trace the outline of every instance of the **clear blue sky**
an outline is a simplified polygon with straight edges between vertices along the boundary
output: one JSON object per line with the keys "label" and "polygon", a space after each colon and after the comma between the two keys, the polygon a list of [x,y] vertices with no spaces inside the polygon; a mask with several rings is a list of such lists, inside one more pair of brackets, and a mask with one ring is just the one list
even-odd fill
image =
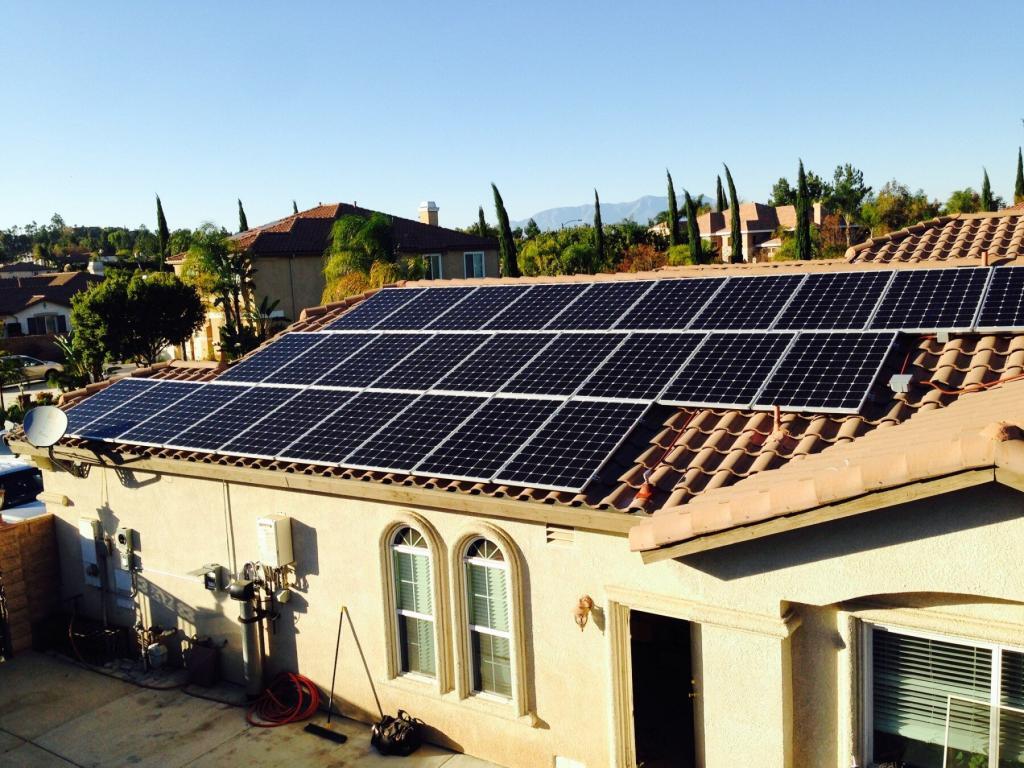
{"label": "clear blue sky", "polygon": [[262,223],[318,202],[348,201],[411,217],[422,199],[438,201],[442,225],[467,225],[481,202],[493,221],[489,182],[497,181],[514,220],[549,207],[587,202],[595,185],[609,203],[664,192],[664,169],[669,166],[678,186],[710,194],[723,160],[731,165],[741,198],[763,200],[779,175],[793,176],[798,157],[819,174],[852,161],[876,188],[892,177],[944,200],[955,187],[978,186],[987,165],[996,194],[1011,196],[1017,146],[1023,142],[1022,3],[903,2],[581,2],[200,3],[0,2],[0,227],[47,220],[56,210],[70,223],[155,227],[153,194],[161,194],[171,229],[210,220],[236,228],[236,198],[243,198],[250,224]]}

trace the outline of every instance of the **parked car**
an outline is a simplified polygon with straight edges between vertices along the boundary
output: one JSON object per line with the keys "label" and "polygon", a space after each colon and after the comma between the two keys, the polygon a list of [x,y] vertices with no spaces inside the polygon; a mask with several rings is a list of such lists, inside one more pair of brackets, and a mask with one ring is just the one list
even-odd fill
{"label": "parked car", "polygon": [[24,355],[12,355],[11,357],[22,361],[22,371],[23,375],[26,380],[41,380],[46,381],[58,373],[63,371],[63,365],[57,362],[40,360],[36,358]]}

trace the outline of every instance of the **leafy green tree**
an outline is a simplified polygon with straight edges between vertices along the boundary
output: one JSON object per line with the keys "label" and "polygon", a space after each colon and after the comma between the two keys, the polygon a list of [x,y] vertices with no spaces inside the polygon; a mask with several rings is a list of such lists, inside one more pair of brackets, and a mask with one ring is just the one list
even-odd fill
{"label": "leafy green tree", "polygon": [[960,190],[955,190],[951,195],[944,207],[944,212],[949,214],[962,213],[975,213],[981,209],[982,204],[980,195],[970,187]]}
{"label": "leafy green tree", "polygon": [[726,181],[729,193],[730,221],[730,241],[731,245],[730,258],[730,263],[743,263],[743,249],[739,207],[739,203],[734,182],[728,166],[723,164],[725,169]]}
{"label": "leafy green tree", "polygon": [[941,208],[938,201],[929,200],[922,190],[912,193],[908,187],[894,179],[883,185],[875,196],[866,201],[862,209],[863,219],[875,235],[884,234],[920,221],[937,216]]}
{"label": "leafy green tree", "polygon": [[483,206],[478,206],[478,233],[480,237],[488,237],[488,229],[484,213]]}
{"label": "leafy green tree", "polygon": [[594,191],[595,202],[594,225],[596,255],[597,263],[604,264],[606,255],[604,232],[602,223],[599,196],[596,188]]}
{"label": "leafy green tree", "polygon": [[[791,185],[785,177],[781,177],[772,188],[772,193],[767,205],[774,206],[795,205],[797,201],[797,189]],[[830,184],[812,171],[806,171],[806,178],[809,201],[814,202],[822,202],[830,199],[834,191]]]}
{"label": "leafy green tree", "polygon": [[862,207],[865,200],[871,193],[871,187],[865,185],[862,171],[848,163],[836,167],[834,171],[831,196],[828,202],[844,216],[846,225],[845,232],[847,249],[852,245],[852,227],[862,221]]}
{"label": "leafy green tree", "polygon": [[797,193],[795,205],[796,213],[796,255],[798,260],[810,260],[812,256],[811,229],[811,203],[809,195],[807,175],[801,158],[799,162]]}
{"label": "leafy green tree", "polygon": [[542,232],[533,218],[530,218],[527,223],[524,229],[523,234],[526,239],[530,239],[538,236]]}
{"label": "leafy green tree", "polygon": [[246,216],[242,202],[239,198],[238,201],[239,232],[245,232],[249,230]]}
{"label": "leafy green tree", "polygon": [[667,183],[668,207],[668,220],[669,242],[670,246],[675,246],[681,244],[679,232],[679,219],[677,203],[673,182],[670,172],[666,169]]}
{"label": "leafy green tree", "polygon": [[293,214],[297,214],[299,213],[296,202],[293,198]]}
{"label": "leafy green tree", "polygon": [[134,256],[146,258],[157,257],[159,249],[159,242],[157,236],[143,225],[136,231],[133,246]]}
{"label": "leafy green tree", "polygon": [[1024,201],[1024,155],[1019,147],[1018,154],[1018,159],[1015,184],[1014,199],[1015,204]]}
{"label": "leafy green tree", "polygon": [[179,229],[172,232],[169,239],[169,252],[173,255],[181,254],[187,252],[190,248],[192,236],[192,231],[188,229]]}
{"label": "leafy green tree", "polygon": [[368,217],[349,215],[340,218],[332,224],[331,241],[326,253],[323,271],[326,282],[323,301],[333,301],[371,287],[371,271],[376,264],[393,264],[397,257],[393,238],[391,217],[381,213],[373,213]]}
{"label": "leafy green tree", "polygon": [[21,382],[25,380],[24,371],[24,361],[21,357],[12,355],[4,350],[0,350],[0,410],[6,411],[6,408],[3,397],[3,388],[12,384]]}
{"label": "leafy green tree", "polygon": [[205,223],[193,233],[191,243],[182,267],[182,276],[187,283],[197,289],[202,296],[213,297],[213,304],[221,308],[225,315],[225,323],[235,328],[243,327],[245,314],[250,308],[255,270],[248,252],[236,247],[225,231],[209,223]]}
{"label": "leafy green tree", "polygon": [[993,197],[989,177],[986,169],[983,169],[983,177],[980,196],[981,196],[981,205],[983,211],[996,211],[995,201]]}
{"label": "leafy green tree", "polygon": [[119,343],[122,357],[148,365],[155,363],[165,348],[172,345],[183,345],[203,324],[206,316],[200,294],[172,273],[161,272],[149,273],[138,271],[128,281],[125,290],[125,313],[129,323],[119,328],[111,328],[112,332],[121,336]]}
{"label": "leafy green tree", "polygon": [[157,229],[160,271],[163,270],[169,242],[170,235],[159,195],[156,196],[157,212]]}
{"label": "leafy green tree", "polygon": [[692,262],[698,264],[705,263],[705,258],[701,241],[697,219],[698,217],[696,205],[688,191],[684,189],[684,203],[687,223],[688,245],[688,254]]}
{"label": "leafy green tree", "polygon": [[132,239],[129,233],[123,229],[114,229],[107,233],[106,239],[115,252],[119,254],[129,254],[132,246]]}
{"label": "leafy green tree", "polygon": [[499,243],[502,275],[508,277],[519,277],[521,274],[518,263],[516,246],[506,209],[499,191],[493,181],[491,185],[493,193],[499,232]]}
{"label": "leafy green tree", "polygon": [[720,174],[716,178],[716,204],[715,211],[721,213],[727,209],[727,202]]}

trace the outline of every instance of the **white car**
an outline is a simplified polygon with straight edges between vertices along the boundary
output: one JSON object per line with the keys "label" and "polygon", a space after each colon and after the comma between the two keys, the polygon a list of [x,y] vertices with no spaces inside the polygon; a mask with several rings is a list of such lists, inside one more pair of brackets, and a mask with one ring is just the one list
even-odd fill
{"label": "white car", "polygon": [[3,492],[2,505],[0,509],[0,522],[13,523],[46,514],[46,505],[35,497],[44,490],[41,472],[31,460],[14,455],[0,434],[0,488]]}
{"label": "white car", "polygon": [[55,374],[63,371],[63,365],[53,361],[47,361],[24,355],[12,355],[11,357],[20,361],[22,365],[21,371],[25,379],[29,381],[36,380],[48,381]]}

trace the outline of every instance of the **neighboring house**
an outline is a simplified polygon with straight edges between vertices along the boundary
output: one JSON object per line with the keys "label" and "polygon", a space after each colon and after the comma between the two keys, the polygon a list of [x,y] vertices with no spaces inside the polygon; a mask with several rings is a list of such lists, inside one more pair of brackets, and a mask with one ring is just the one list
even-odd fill
{"label": "neighboring house", "polygon": [[[286,403],[297,376],[390,369],[383,357],[350,358],[352,335],[330,332],[320,343],[338,354],[296,353],[249,364],[259,377],[292,364],[280,382],[231,400],[226,381],[207,390],[221,405],[202,420],[194,408],[148,421],[149,438],[108,437],[99,454],[90,440],[66,436],[53,455],[81,467],[76,478],[15,435],[11,444],[45,468],[45,500],[58,521],[63,598],[77,597],[80,614],[128,626],[139,620],[227,640],[221,662],[229,679],[242,679],[238,604],[197,576],[217,563],[237,575],[267,541],[264,515],[288,516],[295,560],[290,597],[267,637],[267,674],[296,669],[325,688],[331,683],[339,609],[346,608],[335,700],[353,718],[376,719],[376,696],[387,713],[402,708],[427,722],[431,740],[515,768],[663,765],[714,768],[845,768],[886,764],[941,768],[945,742],[963,765],[999,768],[1024,761],[1020,727],[1024,698],[1024,330],[1013,323],[1001,332],[901,333],[858,412],[758,411],[739,407],[654,404],[579,492],[465,477],[455,467],[523,445],[524,416],[468,435],[454,405],[450,417],[423,422],[379,411],[406,397],[393,381],[355,410],[342,391],[328,387]],[[642,282],[613,295],[631,303],[654,279],[777,275],[820,276],[881,270],[881,287],[901,265],[887,255],[948,221],[857,246],[846,261],[702,266],[654,273],[519,280],[419,282],[427,307],[447,309],[466,295],[465,286]],[[664,363],[665,349],[618,357],[568,356],[539,367],[538,381],[583,381],[628,382]],[[1024,263],[1018,217],[958,218],[955,266],[983,266],[978,249],[998,250],[1004,263]],[[132,587],[116,594],[102,591],[81,557],[93,557],[92,526],[113,537],[117,525],[136,530],[138,573],[126,579],[113,556],[103,564],[108,584]],[[343,467],[329,457],[366,443],[382,423],[406,436],[391,447],[413,471]],[[407,298],[397,289],[306,312],[292,330],[316,333],[370,302],[396,318]],[[694,280],[697,308],[675,301],[658,305],[664,327],[704,305],[728,318],[754,313],[776,297],[752,293],[742,305],[717,306],[723,297]],[[727,364],[703,379],[710,387],[748,383],[754,365],[776,370],[786,344],[754,359],[719,358],[695,349],[697,364]],[[558,473],[594,446],[605,426],[554,431],[545,468]],[[793,369],[805,384],[842,394],[848,385],[833,356]],[[138,373],[154,381],[217,381],[226,369],[175,362]],[[526,319],[550,310],[551,291],[530,291],[511,304],[506,291],[480,323],[505,310]],[[507,350],[458,369],[485,379],[525,348],[517,335],[506,335]],[[429,437],[451,440],[449,472],[411,458]],[[829,285],[803,301],[816,312],[841,308],[861,294]],[[169,402],[139,394],[118,428],[130,429]],[[949,253],[914,246],[917,272],[948,266]],[[405,354],[417,342],[392,321],[381,345]],[[224,446],[227,433],[249,424],[250,453]],[[410,369],[427,387],[445,358],[440,355]],[[298,460],[294,428],[304,421],[315,425]],[[459,334],[450,349],[489,342]],[[607,316],[598,301],[583,322]],[[244,361],[224,379],[243,380]],[[517,399],[526,414],[536,395]]]}
{"label": "neighboring house", "polygon": [[101,279],[88,273],[76,272],[63,272],[26,277],[12,278],[0,281],[0,315],[3,321],[3,336],[8,337],[51,335],[67,333],[71,326],[71,299],[75,295]]}
{"label": "neighboring house", "polygon": [[0,279],[19,278],[33,277],[42,274],[53,272],[53,268],[41,265],[32,261],[23,261],[4,264],[0,267]]}

